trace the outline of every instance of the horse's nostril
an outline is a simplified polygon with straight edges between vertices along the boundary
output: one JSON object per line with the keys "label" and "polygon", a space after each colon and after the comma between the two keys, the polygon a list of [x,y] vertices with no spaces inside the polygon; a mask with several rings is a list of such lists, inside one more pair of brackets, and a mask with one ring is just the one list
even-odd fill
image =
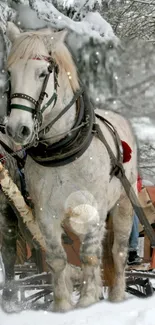
{"label": "horse's nostril", "polygon": [[9,136],[12,136],[12,127],[8,125],[6,126],[6,130]]}
{"label": "horse's nostril", "polygon": [[30,134],[30,129],[26,126],[22,126],[20,130],[20,134],[24,137],[28,137]]}

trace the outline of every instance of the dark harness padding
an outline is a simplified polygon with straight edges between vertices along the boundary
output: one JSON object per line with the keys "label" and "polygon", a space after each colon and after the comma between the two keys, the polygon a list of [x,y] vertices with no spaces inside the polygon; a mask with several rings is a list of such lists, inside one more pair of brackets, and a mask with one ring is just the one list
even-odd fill
{"label": "dark harness padding", "polygon": [[[55,144],[49,145],[48,146],[40,142],[37,147],[32,147],[25,152],[32,157],[34,161],[43,166],[47,166],[52,167],[62,166],[68,164],[72,162],[81,156],[86,150],[90,144],[93,137],[93,127],[95,120],[94,108],[88,97],[86,93],[83,93],[83,95],[79,97],[79,109],[77,109],[77,118],[75,123],[73,127],[67,136]],[[76,129],[73,132],[72,129]],[[78,128],[79,125],[79,130]]]}

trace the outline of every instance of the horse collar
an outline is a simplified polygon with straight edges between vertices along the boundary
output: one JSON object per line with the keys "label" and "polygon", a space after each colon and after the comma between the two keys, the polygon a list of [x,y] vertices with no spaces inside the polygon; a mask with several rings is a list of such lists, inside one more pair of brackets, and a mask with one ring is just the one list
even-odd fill
{"label": "horse collar", "polygon": [[40,165],[52,167],[61,166],[65,165],[75,160],[83,154],[90,144],[93,137],[93,126],[95,119],[94,113],[94,109],[86,93],[82,93],[84,94],[78,98],[77,103],[78,108],[78,112],[75,124],[66,137],[54,144],[48,146],[39,142],[37,147],[32,147],[27,150],[27,154],[31,156],[35,162],[39,163]]}

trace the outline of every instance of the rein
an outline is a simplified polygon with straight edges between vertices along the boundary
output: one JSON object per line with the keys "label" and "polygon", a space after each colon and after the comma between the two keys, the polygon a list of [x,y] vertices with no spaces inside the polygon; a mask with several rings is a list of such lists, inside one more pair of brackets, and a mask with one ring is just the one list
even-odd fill
{"label": "rein", "polygon": [[77,91],[73,97],[68,105],[56,116],[54,120],[49,123],[44,129],[39,132],[39,136],[41,137],[47,133],[48,133],[52,126],[66,113],[77,100],[83,93],[84,91],[80,89],[81,90]]}

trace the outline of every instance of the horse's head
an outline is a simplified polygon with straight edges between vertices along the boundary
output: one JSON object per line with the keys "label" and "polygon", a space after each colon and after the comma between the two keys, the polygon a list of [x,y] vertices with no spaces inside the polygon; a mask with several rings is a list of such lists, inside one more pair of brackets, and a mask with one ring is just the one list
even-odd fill
{"label": "horse's head", "polygon": [[[17,143],[23,145],[27,144],[31,142],[39,128],[41,128],[42,124],[47,117],[53,106],[55,106],[57,97],[58,85],[57,81],[61,79],[62,73],[64,73],[68,79],[67,73],[74,65],[70,54],[63,42],[66,32],[54,32],[50,29],[21,33],[17,27],[12,23],[9,23],[7,33],[12,43],[12,47],[7,62],[7,68],[10,74],[11,88],[11,112],[6,129],[9,136]],[[79,86],[75,67],[71,72],[72,76],[71,85],[74,90]]]}

